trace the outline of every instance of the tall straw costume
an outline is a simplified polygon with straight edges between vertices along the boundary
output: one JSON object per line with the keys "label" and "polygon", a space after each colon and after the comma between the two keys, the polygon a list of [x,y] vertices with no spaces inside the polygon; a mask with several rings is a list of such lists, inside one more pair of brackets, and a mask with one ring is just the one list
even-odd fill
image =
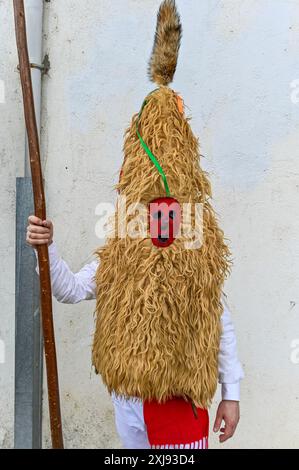
{"label": "tall straw costume", "polygon": [[[220,341],[222,305],[221,300],[222,287],[230,266],[229,251],[211,205],[211,187],[207,175],[199,165],[200,155],[198,141],[191,129],[178,94],[168,87],[175,73],[182,29],[174,0],[165,0],[159,10],[155,40],[149,67],[149,76],[159,87],[147,96],[139,113],[135,114],[125,134],[123,163],[120,180],[117,188],[121,196],[125,196],[127,205],[141,203],[150,208],[152,201],[174,201],[180,213],[168,212],[168,221],[177,216],[181,232],[181,236],[160,236],[151,237],[150,229],[145,237],[133,238],[131,236],[108,238],[104,246],[96,251],[100,262],[96,275],[97,292],[96,315],[96,325],[93,347],[93,363],[109,391],[126,398],[133,397],[164,403],[174,397],[182,397],[203,408],[207,408],[210,404],[217,386],[219,345]],[[203,211],[202,228],[203,233],[201,247],[189,248],[190,237],[184,217],[183,207],[185,203],[202,204]],[[193,210],[191,221],[195,224],[195,214]],[[121,217],[117,207],[116,221]],[[149,210],[149,225],[152,216]]]}

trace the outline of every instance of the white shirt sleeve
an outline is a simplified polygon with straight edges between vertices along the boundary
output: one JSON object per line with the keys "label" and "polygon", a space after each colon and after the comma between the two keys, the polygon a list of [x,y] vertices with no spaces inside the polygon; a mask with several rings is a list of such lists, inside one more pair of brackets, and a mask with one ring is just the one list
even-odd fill
{"label": "white shirt sleeve", "polygon": [[[49,247],[49,256],[51,277],[52,293],[55,298],[60,302],[70,304],[74,304],[84,300],[96,299],[96,285],[94,277],[98,266],[98,261],[95,260],[90,263],[85,265],[79,272],[73,273],[66,262],[59,256],[55,242],[53,242]],[[39,275],[39,268],[37,263],[36,271]],[[36,249],[35,252],[37,256]]]}
{"label": "white shirt sleeve", "polygon": [[221,322],[222,320],[222,332],[220,342],[220,347],[218,359],[218,369],[219,381],[222,385],[222,400],[233,400],[240,401],[240,380],[244,377],[244,373],[241,364],[238,359],[237,344],[234,327],[229,309],[226,301],[224,297],[222,297],[222,301],[224,309],[222,315]]}

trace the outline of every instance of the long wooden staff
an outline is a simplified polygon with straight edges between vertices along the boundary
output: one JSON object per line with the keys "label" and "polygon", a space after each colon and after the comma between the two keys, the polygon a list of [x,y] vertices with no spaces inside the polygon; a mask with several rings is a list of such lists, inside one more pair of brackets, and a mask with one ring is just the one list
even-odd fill
{"label": "long wooden staff", "polygon": [[[43,220],[46,220],[46,210],[40,156],[39,140],[38,136],[31,77],[31,72],[28,54],[25,13],[23,0],[14,0],[14,8],[16,39],[18,52],[20,74],[22,87],[24,110],[28,139],[35,212],[36,216]],[[63,442],[61,418],[56,353],[52,309],[52,299],[48,249],[47,245],[41,245],[37,247],[40,276],[40,288],[41,308],[44,342],[47,375],[50,419],[52,443],[52,447],[56,449],[63,448]]]}

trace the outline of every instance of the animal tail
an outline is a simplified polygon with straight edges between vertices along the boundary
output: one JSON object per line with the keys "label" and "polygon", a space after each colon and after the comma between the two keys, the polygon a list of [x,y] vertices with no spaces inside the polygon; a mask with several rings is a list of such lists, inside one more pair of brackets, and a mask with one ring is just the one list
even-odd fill
{"label": "animal tail", "polygon": [[154,44],[149,64],[148,73],[150,80],[159,85],[167,85],[172,82],[176,68],[182,33],[182,28],[179,15],[176,6],[175,0],[164,0],[160,6],[157,17],[157,23]]}

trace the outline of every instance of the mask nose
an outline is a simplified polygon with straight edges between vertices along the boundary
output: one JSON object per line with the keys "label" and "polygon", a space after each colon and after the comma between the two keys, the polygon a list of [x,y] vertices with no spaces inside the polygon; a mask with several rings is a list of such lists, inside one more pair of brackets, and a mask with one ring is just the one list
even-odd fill
{"label": "mask nose", "polygon": [[161,224],[161,231],[165,231],[169,230],[169,219],[168,217],[164,217],[163,219],[162,217]]}

